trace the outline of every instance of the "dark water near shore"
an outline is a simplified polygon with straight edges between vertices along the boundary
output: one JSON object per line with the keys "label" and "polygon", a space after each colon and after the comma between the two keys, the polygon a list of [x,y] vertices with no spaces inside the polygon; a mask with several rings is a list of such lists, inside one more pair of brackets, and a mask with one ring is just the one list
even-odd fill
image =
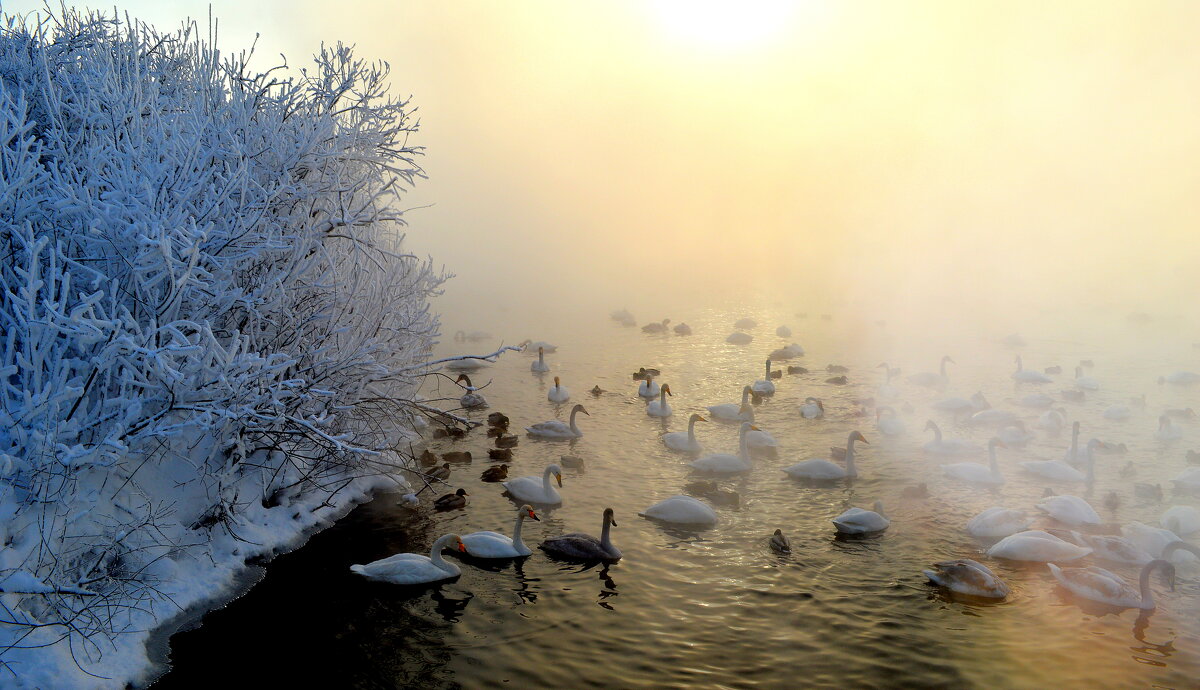
{"label": "dark water near shore", "polygon": [[[1159,410],[1200,405],[1200,390],[1157,386],[1157,376],[1181,369],[1200,370],[1200,354],[1168,329],[1157,338],[1125,337],[1127,324],[1055,339],[1037,339],[1018,349],[997,342],[1004,333],[946,333],[920,347],[879,325],[850,325],[787,313],[710,311],[694,314],[692,337],[648,336],[603,318],[526,334],[559,344],[549,375],[531,375],[528,356],[509,352],[494,366],[473,375],[492,407],[511,416],[514,428],[566,415],[574,401],[586,405],[592,416],[579,418],[584,437],[569,443],[520,438],[509,476],[536,475],[565,453],[584,458],[584,468],[564,470],[563,505],[524,525],[527,545],[570,530],[599,534],[601,511],[611,505],[619,524],[612,533],[625,558],[610,567],[563,564],[536,553],[520,562],[466,563],[458,581],[414,589],[363,581],[347,569],[400,551],[425,552],[440,534],[488,529],[510,533],[514,509],[499,485],[479,481],[491,442],[480,428],[460,440],[430,441],[433,451],[472,450],[475,461],[456,466],[451,481],[472,495],[466,510],[443,513],[397,506],[398,495],[383,495],[268,566],[264,579],[245,596],[206,616],[201,627],[172,637],[172,670],[158,686],[297,684],[310,687],[496,686],[573,687],[751,686],[878,687],[1196,687],[1200,667],[1200,565],[1181,566],[1175,591],[1153,584],[1159,608],[1149,615],[1079,601],[1058,587],[1043,565],[989,560],[963,525],[992,504],[1034,511],[1047,483],[1018,471],[1021,459],[1059,459],[1071,439],[1042,432],[1024,449],[1000,450],[1000,467],[1008,482],[998,490],[977,489],[942,477],[939,458],[922,453],[924,420],[935,418],[947,434],[985,443],[991,430],[969,428],[927,407],[935,399],[982,390],[995,407],[1015,410],[1029,424],[1041,413],[1011,402],[1039,389],[1059,400],[1077,360],[1091,358],[1103,387],[1081,403],[1061,403],[1089,436],[1129,445],[1128,455],[1098,457],[1096,487],[1055,487],[1059,492],[1086,495],[1107,522],[1156,524],[1169,505],[1200,505],[1195,496],[1172,495],[1169,480],[1185,469],[1184,450],[1200,446],[1198,424],[1184,422],[1184,440],[1164,444],[1153,439]],[[776,457],[759,457],[752,471],[719,482],[742,495],[741,507],[717,507],[720,524],[700,532],[663,527],[636,514],[696,478],[683,455],[668,451],[657,438],[665,430],[686,430],[687,416],[711,404],[738,401],[741,386],[760,378],[766,353],[794,340],[809,352],[793,362],[812,370],[775,381],[779,392],[756,408],[759,426],[780,440]],[[927,585],[920,570],[935,561],[959,556],[982,560],[1009,582],[1014,594],[998,605],[954,600]],[[857,428],[872,442],[860,450],[858,480],[812,487],[788,479],[781,468],[840,445]],[[852,401],[876,394],[884,360],[905,369],[894,406],[911,403],[905,436],[883,437]],[[860,539],[836,539],[830,519],[851,505],[867,506],[882,499],[893,524],[882,534]],[[629,374],[639,366],[658,366],[673,390],[674,415],[664,422],[647,416]],[[1009,377],[1016,352],[1031,369],[1060,363],[1065,373],[1044,387],[1015,386]],[[956,358],[945,394],[912,387],[903,377],[934,368],[941,353]],[[697,433],[709,452],[735,452],[735,426],[698,423]],[[1103,421],[1102,410],[1145,392],[1149,405],[1126,422]],[[735,319],[748,314],[759,319],[754,342],[742,348],[724,343]],[[826,401],[825,419],[802,420],[797,407],[810,394]],[[1164,483],[1164,502],[1135,498],[1132,481]],[[559,406],[544,399],[555,374],[572,392],[572,402]],[[791,556],[772,554],[767,539],[776,527],[792,538]],[[849,366],[849,386],[825,383],[830,362]],[[918,481],[929,484],[929,499],[901,499],[901,489]],[[775,325],[787,322],[796,334],[787,340],[774,336]],[[1116,470],[1132,460],[1137,479],[1120,478]],[[1121,498],[1115,511],[1100,507],[1110,490]],[[1133,568],[1104,565],[1135,582]],[[489,352],[485,343],[444,350]],[[586,392],[595,384],[608,391],[597,398]]]}

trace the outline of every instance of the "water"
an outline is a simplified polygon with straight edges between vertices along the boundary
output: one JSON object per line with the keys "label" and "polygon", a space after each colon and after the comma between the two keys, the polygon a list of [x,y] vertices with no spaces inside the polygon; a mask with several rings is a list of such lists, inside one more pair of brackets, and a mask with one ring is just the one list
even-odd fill
{"label": "water", "polygon": [[[648,336],[592,315],[521,334],[558,343],[550,375],[531,375],[528,356],[509,353],[497,365],[473,375],[492,407],[511,416],[514,428],[565,415],[581,401],[592,415],[579,417],[585,437],[569,443],[521,438],[508,476],[536,475],[565,453],[585,459],[585,468],[564,470],[563,505],[525,523],[526,544],[571,530],[599,534],[602,510],[616,509],[614,539],[625,556],[609,567],[559,563],[538,552],[523,561],[465,565],[457,582],[413,590],[361,580],[347,568],[401,551],[425,552],[435,538],[450,531],[511,530],[515,509],[498,484],[479,482],[490,441],[479,428],[463,439],[431,441],[434,451],[472,450],[475,463],[455,466],[452,482],[471,493],[467,509],[443,513],[399,507],[391,494],[362,506],[300,550],[272,561],[262,582],[241,599],[206,616],[201,627],[172,638],[173,671],[161,681],[166,687],[249,677],[248,682],[367,687],[520,685],[539,687],[788,686],[1195,687],[1200,667],[1200,566],[1182,566],[1174,592],[1154,576],[1157,610],[1149,615],[1082,602],[1058,587],[1044,566],[987,559],[963,525],[992,504],[1034,511],[1047,483],[1019,472],[1018,460],[1061,458],[1070,438],[1042,433],[1024,449],[999,450],[1006,485],[996,490],[974,488],[940,476],[940,459],[922,454],[924,420],[936,419],[946,434],[986,442],[989,430],[968,428],[927,407],[942,394],[909,386],[903,377],[935,366],[941,354],[954,356],[947,395],[967,396],[981,389],[994,406],[1015,410],[1030,424],[1040,414],[1011,401],[1037,389],[1058,398],[1079,358],[1090,358],[1104,387],[1082,403],[1061,403],[1089,436],[1129,445],[1128,455],[1099,456],[1095,489],[1056,485],[1057,492],[1087,495],[1106,521],[1155,523],[1170,504],[1199,505],[1195,496],[1171,496],[1169,479],[1185,469],[1184,453],[1199,432],[1185,422],[1185,440],[1165,445],[1152,438],[1161,408],[1200,406],[1199,390],[1157,386],[1156,377],[1180,369],[1200,369],[1197,352],[1168,325],[1152,337],[1121,322],[1013,347],[998,344],[999,335],[947,327],[934,335],[900,337],[891,326],[798,318],[783,309],[756,311],[755,343],[741,348],[723,343],[740,311],[725,309],[690,314],[692,337]],[[756,408],[758,424],[781,441],[777,457],[759,457],[752,472],[719,481],[742,496],[740,507],[717,507],[719,526],[698,532],[661,526],[636,514],[696,478],[683,455],[669,451],[656,439],[664,430],[685,430],[688,415],[720,402],[737,402],[742,386],[762,377],[764,354],[794,339],[809,354],[793,362],[813,372],[777,379],[778,393]],[[928,585],[920,570],[939,560],[962,557],[982,559],[1010,584],[1013,594],[1001,604],[958,600]],[[785,476],[781,468],[841,445],[855,428],[871,441],[860,448],[858,480],[808,487]],[[884,360],[906,369],[897,384],[908,434],[892,439],[876,432],[872,418],[855,417],[854,399],[875,395]],[[851,505],[868,506],[881,499],[893,523],[882,535],[839,540],[829,520]],[[673,391],[674,415],[664,422],[647,416],[629,374],[640,366],[659,367]],[[1016,352],[1030,369],[1060,363],[1065,373],[1048,386],[1014,386],[1008,375]],[[696,431],[708,451],[735,452],[736,426],[700,423]],[[1103,408],[1145,392],[1150,405],[1125,423],[1101,420]],[[1162,482],[1169,496],[1162,503],[1135,498],[1132,482]],[[823,398],[828,414],[821,420],[800,419],[797,405],[809,395]],[[544,398],[555,374],[572,392],[572,403],[556,406]],[[772,554],[767,541],[776,527],[792,537],[792,556]],[[848,365],[850,386],[827,384],[829,363]],[[903,499],[900,491],[918,481],[929,484],[929,499]],[[774,327],[786,321],[796,334],[787,341],[774,336]],[[1121,499],[1115,512],[1100,506],[1111,490]],[[1122,479],[1116,471],[1131,460],[1137,479]],[[1135,568],[1104,564],[1134,583]],[[586,391],[596,384],[608,392],[595,398]],[[445,352],[488,350],[460,345]],[[1052,314],[1043,332],[1056,332]]]}

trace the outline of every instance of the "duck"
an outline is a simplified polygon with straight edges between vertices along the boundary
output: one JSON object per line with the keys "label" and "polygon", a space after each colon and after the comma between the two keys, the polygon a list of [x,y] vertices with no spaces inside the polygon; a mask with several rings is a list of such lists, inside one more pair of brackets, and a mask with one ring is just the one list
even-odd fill
{"label": "duck", "polygon": [[972,483],[998,486],[1004,483],[1005,481],[998,467],[996,456],[996,447],[1008,447],[1005,443],[997,438],[991,438],[988,443],[989,465],[985,465],[978,463],[967,462],[942,465],[943,473],[948,477]]}
{"label": "duck", "polygon": [[934,439],[926,443],[923,447],[927,452],[940,455],[959,455],[972,454],[982,450],[980,447],[964,439],[951,438],[944,440],[941,430],[933,420],[927,420],[925,430],[932,430],[935,435]]}
{"label": "duck", "polygon": [[763,395],[773,395],[776,391],[776,386],[771,380],[771,359],[767,358],[765,368],[765,375],[764,379],[755,381],[751,388],[753,392]]}
{"label": "duck", "polygon": [[484,470],[481,474],[481,480],[485,482],[491,482],[493,483],[502,481],[507,478],[508,468],[507,464],[500,465],[491,467]]}
{"label": "duck", "polygon": [[846,385],[848,382],[848,378],[844,375],[840,375],[832,377],[826,379],[825,382],[830,384],[837,385]]}
{"label": "duck", "polygon": [[1135,590],[1121,577],[1107,570],[1094,566],[1063,569],[1050,562],[1047,566],[1054,577],[1063,587],[1080,597],[1093,601],[1123,608],[1134,608],[1149,610],[1156,608],[1149,582],[1151,572],[1156,569],[1163,569],[1164,575],[1173,588],[1175,568],[1169,561],[1155,559],[1143,566],[1140,576],[1140,591]]}
{"label": "duck", "polygon": [[1074,382],[1076,387],[1081,390],[1090,390],[1092,391],[1099,390],[1100,384],[1098,380],[1092,377],[1083,375],[1082,367],[1077,366],[1075,369],[1075,377]]}
{"label": "duck", "polygon": [[900,494],[902,498],[911,499],[921,499],[928,498],[929,492],[927,485],[924,483],[918,483],[920,484],[907,486],[903,488]]}
{"label": "duck", "polygon": [[669,449],[681,452],[696,453],[703,451],[703,447],[695,435],[695,422],[707,422],[706,418],[698,414],[692,414],[689,418],[687,432],[670,432],[662,435],[661,440]]}
{"label": "duck", "polygon": [[467,554],[474,557],[488,559],[518,558],[531,555],[532,550],[521,540],[523,521],[528,518],[536,521],[540,521],[532,506],[525,504],[517,509],[515,523],[511,537],[492,531],[479,531],[461,536]]}
{"label": "duck", "polygon": [[855,461],[855,442],[869,443],[859,431],[853,431],[848,435],[845,459],[846,467],[844,468],[826,459],[814,458],[802,461],[783,469],[792,478],[814,480],[829,480],[858,477]]}
{"label": "duck", "polygon": [[1060,460],[1050,461],[1026,461],[1019,463],[1023,470],[1053,481],[1066,482],[1086,482],[1090,485],[1094,480],[1094,452],[1096,448],[1105,445],[1097,439],[1091,439],[1087,447],[1086,474],[1072,467],[1068,464]]}
{"label": "duck", "polygon": [[900,435],[905,433],[905,425],[902,419],[898,417],[895,410],[890,406],[881,406],[876,409],[876,424],[877,428],[882,435],[893,436]]}
{"label": "duck", "polygon": [[562,500],[561,496],[551,482],[552,475],[557,483],[558,487],[562,487],[561,467],[556,464],[549,464],[540,479],[535,476],[525,476],[505,482],[502,485],[509,494],[518,501],[535,504],[552,505],[560,504]]}
{"label": "duck", "polygon": [[770,539],[769,543],[772,550],[781,553],[791,553],[791,549],[790,540],[784,535],[780,529],[776,529]]}
{"label": "duck", "polygon": [[804,367],[800,366],[787,366],[787,374],[805,374],[810,372]]}
{"label": "duck", "polygon": [[460,404],[464,409],[486,408],[488,404],[484,396],[476,392],[478,389],[473,386],[468,375],[464,373],[457,376],[456,383],[465,382],[464,388],[467,392],[460,399]]}
{"label": "duck", "polygon": [[597,385],[596,385],[589,391],[591,395],[598,397],[606,392]]}
{"label": "duck", "polygon": [[1023,421],[1018,419],[1005,424],[998,430],[997,437],[1011,447],[1018,447],[1023,446],[1037,437],[1028,431]]}
{"label": "duck", "polygon": [[614,311],[610,313],[610,318],[618,322],[623,326],[630,327],[636,325],[636,320],[633,314],[626,309],[624,309]]}
{"label": "duck", "polygon": [[1136,497],[1158,501],[1163,501],[1163,490],[1161,484],[1151,484],[1143,482],[1138,482],[1134,484],[1134,493]]}
{"label": "duck", "polygon": [[1027,530],[1004,537],[986,551],[987,556],[1012,560],[1042,562],[1075,560],[1091,553],[1091,547],[1083,547],[1070,543],[1041,530]]}
{"label": "duck", "polygon": [[1050,375],[1058,375],[1062,373],[1062,367],[1059,365],[1053,365],[1044,368],[1044,373]]}
{"label": "duck", "polygon": [[773,360],[785,360],[794,358],[804,356],[805,352],[804,348],[795,342],[790,344],[772,351],[769,356]]}
{"label": "duck", "polygon": [[616,525],[613,508],[605,508],[603,512],[603,521],[600,539],[584,533],[572,533],[546,539],[538,546],[546,553],[557,558],[586,561],[618,561],[622,556],[621,551],[611,541],[610,529]]}
{"label": "duck", "polygon": [[1159,418],[1159,428],[1155,434],[1155,438],[1160,441],[1168,441],[1180,439],[1183,434],[1182,430],[1179,426],[1175,425],[1169,417],[1162,414]]}
{"label": "duck", "polygon": [[682,322],[674,326],[673,330],[676,335],[683,336],[687,336],[692,335],[693,332],[691,327],[687,324]]}
{"label": "duck", "polygon": [[369,579],[403,585],[425,584],[453,578],[461,575],[461,570],[455,565],[444,560],[441,554],[442,550],[448,547],[465,553],[466,547],[458,534],[445,534],[433,543],[429,556],[412,553],[401,553],[363,565],[355,564],[350,566],[350,571]]}
{"label": "duck", "polygon": [[492,412],[487,417],[487,424],[491,427],[498,427],[507,428],[510,423],[510,419],[505,414],[498,412]]}
{"label": "duck", "polygon": [[639,515],[643,517],[670,523],[707,527],[715,526],[718,521],[717,515],[711,507],[695,498],[683,495],[677,495],[663,500],[649,507]]}
{"label": "duck", "polygon": [[543,351],[548,354],[557,352],[557,346],[544,341],[534,341],[527,339],[517,345],[525,351],[536,350]]}
{"label": "duck", "polygon": [[638,371],[632,374],[632,379],[634,380],[643,381],[653,377],[657,377],[661,375],[661,371],[659,369],[653,368],[640,367]]}
{"label": "duck", "polygon": [[1191,506],[1176,505],[1169,508],[1160,516],[1160,526],[1180,536],[1186,536],[1200,531],[1200,511]]}
{"label": "duck", "polygon": [[1002,538],[1028,529],[1032,521],[1021,511],[995,506],[983,511],[971,519],[966,526],[968,533],[977,538]]}
{"label": "duck", "polygon": [[1133,462],[1128,460],[1127,463],[1120,469],[1118,473],[1121,478],[1132,478],[1136,476],[1137,472]]}
{"label": "duck", "polygon": [[876,501],[873,506],[874,510],[867,510],[855,507],[850,508],[832,520],[838,533],[845,534],[865,534],[879,532],[887,529],[890,524],[890,519],[883,513],[883,505],[881,501]]}
{"label": "duck", "polygon": [[1120,504],[1120,498],[1116,491],[1110,491],[1104,496],[1103,503],[1104,507],[1110,511],[1116,512]]}
{"label": "duck", "polygon": [[639,384],[638,393],[639,396],[645,398],[653,398],[659,396],[661,386],[653,380],[653,376],[648,374],[646,378]]}
{"label": "duck", "polygon": [[1053,382],[1051,378],[1043,373],[1032,370],[1027,370],[1023,369],[1022,359],[1019,355],[1014,358],[1017,368],[1011,377],[1014,381],[1028,383],[1048,383]]}
{"label": "duck", "polygon": [[823,417],[825,412],[822,401],[814,397],[807,397],[804,402],[800,407],[800,412],[803,418],[808,419],[814,419]]}
{"label": "duck", "polygon": [[791,337],[792,333],[791,329],[785,325],[781,325],[777,327],[775,332],[776,336],[783,338],[787,338]]}
{"label": "duck", "polygon": [[747,334],[740,332],[734,332],[726,338],[726,343],[737,345],[746,345],[753,341],[753,337]]}
{"label": "duck", "polygon": [[940,362],[939,373],[923,372],[909,376],[908,379],[913,384],[925,387],[936,388],[945,388],[949,381],[946,372],[946,363],[955,364],[954,360],[948,356],[943,356]]}
{"label": "duck", "polygon": [[739,431],[739,451],[737,455],[725,454],[712,454],[701,457],[691,462],[690,466],[697,470],[718,473],[732,473],[748,471],[753,466],[750,460],[746,436],[748,431],[758,429],[749,422],[742,422]]}
{"label": "duck", "polygon": [[650,333],[654,334],[667,332],[670,319],[664,319],[661,322],[645,324],[642,328],[643,333]]}
{"label": "duck", "polygon": [[577,456],[565,455],[560,455],[560,464],[562,467],[573,468],[581,468],[584,466],[585,462],[583,458]]}
{"label": "duck", "polygon": [[1085,391],[1078,389],[1064,389],[1060,391],[1063,400],[1073,402],[1081,403],[1086,401],[1086,396]]}
{"label": "duck", "polygon": [[670,391],[669,384],[663,384],[660,389],[660,395],[658,400],[653,400],[649,402],[646,408],[646,414],[655,417],[666,417],[670,416],[674,413],[666,400],[667,395],[673,395]]}
{"label": "duck", "polygon": [[747,318],[742,318],[735,322],[734,327],[740,330],[745,330],[752,329],[757,327],[757,323],[753,318],[745,317]]}
{"label": "duck", "polygon": [[444,462],[441,466],[429,471],[426,475],[430,478],[444,481],[449,478],[451,471],[451,466],[449,462]]}
{"label": "duck", "polygon": [[844,374],[849,372],[849,368],[842,365],[830,364],[825,368],[828,373]]}
{"label": "duck", "polygon": [[1196,417],[1196,412],[1190,407],[1185,408],[1168,408],[1163,411],[1163,415],[1173,419],[1192,419]]}
{"label": "duck", "polygon": [[1058,521],[1069,526],[1098,525],[1102,523],[1100,516],[1086,500],[1072,495],[1058,495],[1045,498],[1035,506],[1040,510]]}
{"label": "duck", "polygon": [[560,381],[560,377],[554,376],[554,386],[549,389],[547,396],[547,400],[556,403],[566,403],[570,398],[569,390],[562,386]]}
{"label": "duck", "polygon": [[1007,584],[986,566],[971,559],[955,559],[955,560],[934,563],[935,570],[922,570],[923,574],[933,583],[957,593],[973,596],[998,599],[1005,599],[1011,592]]}
{"label": "duck", "polygon": [[532,436],[549,439],[566,439],[583,437],[583,433],[576,424],[576,417],[579,412],[591,416],[581,404],[577,404],[572,408],[569,418],[569,424],[558,420],[552,420],[535,424],[526,428],[527,433]]}
{"label": "duck", "polygon": [[749,421],[743,418],[744,411],[754,390],[749,386],[744,386],[742,393],[742,400],[740,404],[734,403],[728,403],[710,406],[706,407],[710,415],[714,420],[736,422]]}
{"label": "duck", "polygon": [[755,426],[746,433],[746,443],[748,448],[753,449],[765,449],[778,447],[778,443],[774,437],[768,432],[758,427],[755,419],[755,415],[753,409],[750,405],[744,405],[742,412],[744,420]]}
{"label": "duck", "polygon": [[434,504],[435,509],[440,511],[464,508],[469,500],[467,498],[468,494],[464,489],[460,488],[454,494],[447,494],[435,499]]}
{"label": "duck", "polygon": [[545,351],[544,347],[538,347],[538,359],[530,364],[530,368],[533,373],[544,373],[550,371],[550,366],[545,361]]}

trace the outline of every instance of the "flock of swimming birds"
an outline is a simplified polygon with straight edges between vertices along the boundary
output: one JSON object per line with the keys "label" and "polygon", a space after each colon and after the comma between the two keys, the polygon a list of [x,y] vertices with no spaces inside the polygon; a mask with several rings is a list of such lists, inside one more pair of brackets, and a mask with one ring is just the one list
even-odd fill
{"label": "flock of swimming birds", "polygon": [[[1048,490],[1035,508],[1057,526],[1031,530],[1032,520],[1024,511],[996,505],[971,518],[964,527],[969,534],[983,541],[998,540],[983,552],[990,558],[1046,564],[1049,574],[1076,596],[1121,608],[1153,609],[1156,605],[1149,585],[1152,572],[1161,571],[1173,589],[1176,564],[1197,560],[1200,549],[1182,538],[1200,533],[1200,510],[1184,504],[1171,507],[1162,514],[1159,528],[1134,521],[1120,528],[1120,534],[1104,534],[1107,526],[1087,499]],[[562,504],[562,466],[550,463],[540,476],[519,477],[502,483],[508,497],[518,505],[511,536],[491,531],[444,535],[435,541],[429,555],[402,553],[364,565],[351,565],[351,571],[371,579],[407,585],[436,582],[459,576],[461,569],[441,556],[445,549],[479,559],[525,558],[534,552],[521,540],[524,520],[540,520],[534,506],[557,506]],[[753,468],[753,451],[778,447],[775,438],[756,425],[752,402],[774,394],[782,373],[772,363],[804,356],[804,349],[795,343],[773,351],[765,364],[764,377],[743,387],[741,402],[707,406],[708,416],[690,414],[686,430],[662,434],[661,441],[669,449],[693,457],[690,466],[704,475],[733,475]],[[979,392],[969,398],[946,397],[932,404],[933,409],[951,413],[970,424],[997,429],[985,447],[989,463],[963,461],[941,464],[945,477],[982,488],[997,487],[1006,482],[997,459],[997,449],[1018,449],[1035,437],[1015,412],[992,407]],[[1031,460],[1018,463],[1022,472],[1059,484],[1091,486],[1095,479],[1095,456],[1098,452],[1121,453],[1125,447],[1093,438],[1081,444],[1081,423],[1072,423],[1072,439],[1061,460]],[[995,599],[1008,597],[1011,588],[988,566],[970,557],[938,562],[923,572],[930,582],[958,594]],[[617,525],[612,508],[604,509],[600,537],[580,532],[545,539],[538,547],[556,559],[616,562],[623,555],[611,538],[611,528]],[[831,448],[831,458],[810,458],[782,468],[789,477],[814,484],[833,484],[859,476],[856,444],[869,442],[861,431],[850,431],[844,448]],[[713,507],[691,496],[676,495],[650,506],[638,515],[665,523],[709,529],[719,522]],[[904,422],[887,402],[900,396],[891,381],[902,372],[883,362],[883,381],[873,398],[862,402],[862,417],[873,405],[876,431],[885,437],[905,434]],[[870,509],[853,507],[831,519],[838,535],[873,535],[886,531],[891,522],[879,501]],[[641,368],[633,376],[649,417],[671,417],[670,385],[657,381],[659,370]],[[706,453],[695,432],[696,423],[711,421],[738,423],[738,453]],[[947,437],[932,419],[924,427],[935,436],[922,447],[927,454],[949,460],[983,453],[985,448],[967,439]],[[583,436],[577,416],[589,414],[582,404],[573,405],[567,422],[552,420],[524,427],[531,438],[571,440]],[[1053,433],[1066,427],[1066,413],[1049,394],[1030,392],[1015,403],[1043,411],[1034,426]],[[1022,387],[1053,383],[1060,366],[1031,371],[1017,355],[1011,379]],[[1196,416],[1189,408],[1164,410],[1155,439],[1168,442],[1183,435],[1179,421]],[[1089,556],[1098,561],[1141,567],[1138,588],[1101,566],[1062,567]],[[946,365],[956,363],[947,355],[936,370],[906,377],[914,385],[944,391],[950,382]],[[1065,401],[1099,389],[1100,382],[1082,372],[1092,363],[1083,361],[1062,396]],[[538,355],[529,368],[536,374],[551,371],[544,355],[558,350],[550,343],[525,341],[521,349]],[[1186,494],[1200,491],[1199,461],[1174,478],[1175,491]],[[459,402],[464,409],[483,409],[488,403],[464,374],[457,379],[466,391]],[[1105,420],[1124,420],[1145,406],[1145,395],[1102,412]],[[741,319],[726,342],[743,345],[752,341],[753,320]],[[821,419],[825,413],[823,401],[809,396],[798,410],[803,419]],[[1159,383],[1188,386],[1200,383],[1200,373],[1178,372],[1159,379]],[[556,376],[546,398],[555,404],[568,402],[571,395]],[[766,543],[776,552],[791,553],[790,539],[777,528]],[[436,499],[438,509],[464,507],[465,490]],[[1134,484],[1137,496],[1162,499],[1161,485]],[[467,370],[487,364],[469,357],[448,363],[450,369]],[[668,334],[669,318],[642,326],[647,334]],[[499,435],[507,431],[508,418],[495,412],[488,419]],[[923,484],[905,487],[903,496],[924,497],[928,488]],[[612,318],[626,326],[637,325],[628,311],[613,312]],[[679,336],[692,335],[692,328],[681,322],[672,329]],[[450,474],[448,464],[434,471],[431,478],[444,480]],[[455,340],[483,340],[487,333],[461,334]],[[1119,470],[1123,479],[1133,476],[1132,462]],[[1119,499],[1114,491],[1103,499],[1113,509]],[[843,375],[847,369],[831,364],[826,372]],[[791,330],[781,325],[775,335],[789,339]],[[844,383],[844,375],[827,379],[832,384]],[[807,373],[802,367],[787,367],[790,373]],[[1189,464],[1200,456],[1189,450]]]}

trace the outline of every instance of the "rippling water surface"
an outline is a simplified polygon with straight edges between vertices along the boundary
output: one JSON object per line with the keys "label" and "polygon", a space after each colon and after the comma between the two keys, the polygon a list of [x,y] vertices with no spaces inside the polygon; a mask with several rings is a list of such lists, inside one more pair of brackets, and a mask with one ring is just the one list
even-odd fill
{"label": "rippling water surface", "polygon": [[[163,685],[221,679],[243,665],[259,680],[392,688],[405,684],[556,687],[747,686],[1196,687],[1200,666],[1200,565],[1181,566],[1173,592],[1154,577],[1157,610],[1147,615],[1079,601],[1057,586],[1044,565],[989,560],[963,527],[968,519],[993,504],[1031,512],[1048,484],[1018,471],[1021,459],[1060,459],[1071,438],[1041,433],[1024,449],[999,450],[1006,485],[993,491],[944,479],[937,466],[945,460],[923,454],[925,419],[937,419],[946,434],[985,443],[991,429],[974,429],[928,407],[940,397],[983,391],[995,407],[1015,410],[1030,425],[1041,412],[1015,405],[1016,398],[1040,390],[1060,399],[1077,361],[1090,358],[1103,387],[1080,403],[1060,403],[1090,437],[1128,444],[1128,454],[1098,456],[1095,488],[1056,486],[1054,490],[1088,497],[1107,522],[1157,524],[1160,513],[1172,504],[1200,505],[1196,497],[1172,494],[1169,479],[1186,469],[1185,451],[1200,439],[1197,422],[1185,423],[1184,440],[1166,444],[1153,440],[1162,408],[1200,406],[1200,390],[1159,386],[1156,377],[1181,369],[1200,370],[1200,353],[1167,326],[1150,336],[1123,323],[1070,338],[1003,346],[996,333],[948,333],[920,338],[892,336],[886,324],[844,325],[812,314],[805,318],[780,310],[717,310],[690,315],[694,336],[648,335],[598,316],[533,332],[508,334],[510,343],[527,335],[557,343],[550,374],[533,375],[528,355],[508,353],[495,365],[473,375],[492,407],[511,416],[514,428],[565,416],[576,401],[592,413],[579,419],[585,437],[569,443],[520,438],[509,476],[535,475],[567,453],[584,459],[584,468],[564,470],[563,504],[524,526],[528,545],[570,530],[599,534],[602,510],[612,506],[619,524],[612,533],[625,558],[608,567],[563,564],[542,555],[482,567],[468,562],[456,582],[415,590],[361,580],[347,568],[401,551],[425,551],[440,534],[488,529],[510,533],[515,508],[498,485],[479,481],[491,442],[481,427],[460,440],[429,441],[433,451],[471,450],[475,462],[455,466],[452,482],[471,493],[467,509],[443,513],[397,506],[397,495],[382,495],[294,553],[276,559],[252,592],[171,641],[174,669]],[[685,430],[688,414],[740,398],[740,387],[760,378],[766,353],[795,340],[808,354],[788,363],[811,370],[776,380],[778,393],[755,408],[759,426],[780,440],[777,456],[757,458],[754,470],[719,482],[742,496],[740,507],[717,507],[720,524],[699,532],[661,526],[636,514],[697,478],[683,455],[669,451],[657,438],[663,431]],[[1003,603],[954,600],[927,584],[920,570],[937,560],[962,557],[979,558],[1007,580],[1014,593]],[[840,446],[855,428],[871,441],[859,449],[859,479],[813,487],[789,479],[780,468]],[[905,370],[896,384],[907,434],[884,438],[854,402],[877,394],[883,359]],[[852,504],[866,507],[881,499],[893,523],[887,531],[867,538],[837,539],[830,519]],[[673,392],[673,416],[664,421],[648,417],[629,374],[640,366],[660,367]],[[941,353],[956,358],[945,394],[915,387],[903,380],[910,373],[935,369]],[[1018,352],[1029,368],[1063,365],[1054,384],[1015,386],[1009,376]],[[707,451],[736,452],[736,426],[716,423],[696,425]],[[1104,422],[1102,410],[1145,392],[1149,405],[1126,422]],[[758,318],[754,342],[741,348],[723,342],[739,316]],[[802,420],[797,407],[809,395],[825,400],[825,419]],[[556,374],[571,391],[571,403],[555,406],[544,397]],[[1163,483],[1164,502],[1135,498],[1133,482]],[[792,555],[772,554],[767,541],[776,527],[792,537]],[[849,385],[826,384],[831,362],[849,367]],[[928,499],[904,499],[900,491],[918,481],[929,484]],[[442,353],[486,352],[488,347],[447,344]],[[796,335],[784,340],[773,333],[779,323],[788,323]],[[1135,568],[1104,564],[1135,583]],[[1137,478],[1121,478],[1118,469],[1132,460]],[[1120,498],[1115,511],[1101,506],[1110,490]]]}

